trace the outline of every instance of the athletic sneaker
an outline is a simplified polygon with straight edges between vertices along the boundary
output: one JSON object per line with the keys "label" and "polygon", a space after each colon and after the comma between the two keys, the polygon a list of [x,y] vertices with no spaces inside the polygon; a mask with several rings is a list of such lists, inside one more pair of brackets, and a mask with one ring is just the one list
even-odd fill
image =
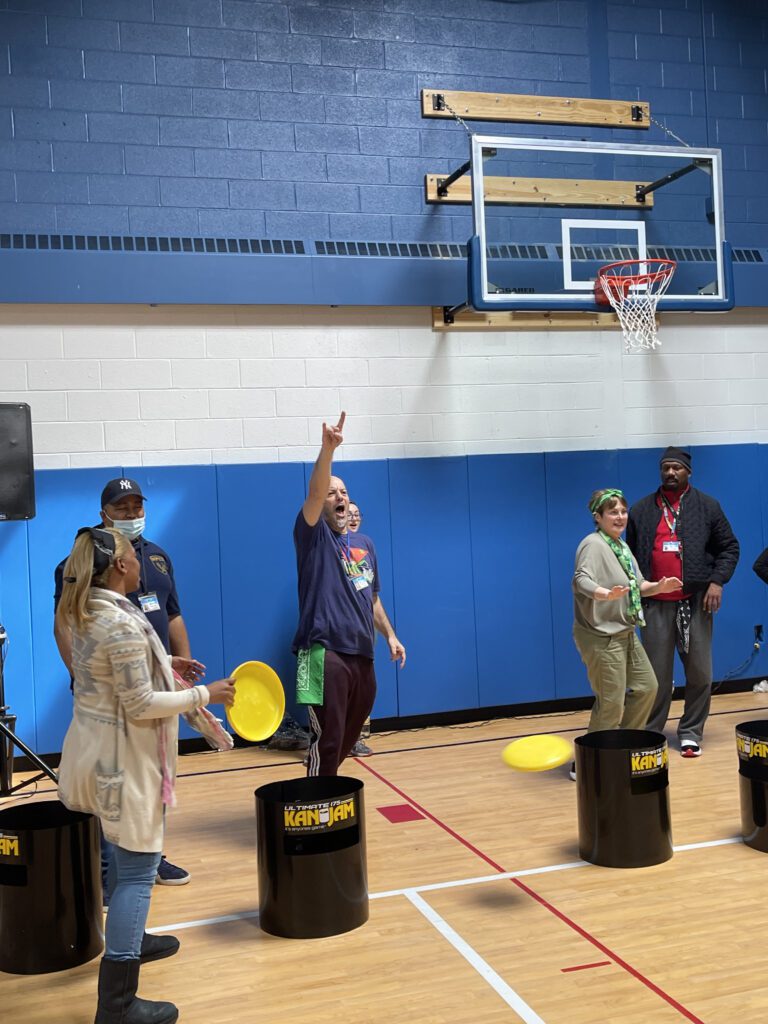
{"label": "athletic sneaker", "polygon": [[701,756],[702,750],[699,744],[692,740],[683,740],[681,743],[681,755],[686,758],[693,758]]}
{"label": "athletic sneaker", "polygon": [[171,863],[163,856],[158,867],[156,878],[156,884],[165,885],[182,885],[186,884],[191,880],[191,874],[182,868]]}
{"label": "athletic sneaker", "polygon": [[569,777],[572,781],[576,781],[576,766],[575,761],[571,763],[569,771]]}
{"label": "athletic sneaker", "polygon": [[365,757],[373,755],[373,751],[360,737],[354,745],[350,752],[351,756]]}

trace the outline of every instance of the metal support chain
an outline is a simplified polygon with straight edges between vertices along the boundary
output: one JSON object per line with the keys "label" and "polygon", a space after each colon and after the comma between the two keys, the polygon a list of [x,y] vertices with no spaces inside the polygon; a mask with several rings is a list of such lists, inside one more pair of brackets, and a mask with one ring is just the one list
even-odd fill
{"label": "metal support chain", "polygon": [[669,136],[687,148],[691,148],[690,144],[688,143],[658,121],[652,117],[649,117],[651,123],[658,127]]}
{"label": "metal support chain", "polygon": [[471,138],[472,132],[466,123],[462,118],[447,102],[444,96],[442,98],[442,105],[464,129]]}

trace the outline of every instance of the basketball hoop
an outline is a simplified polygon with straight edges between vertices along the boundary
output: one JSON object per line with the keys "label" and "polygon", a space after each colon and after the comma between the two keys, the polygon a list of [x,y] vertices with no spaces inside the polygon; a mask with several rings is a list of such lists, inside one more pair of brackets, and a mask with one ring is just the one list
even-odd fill
{"label": "basketball hoop", "polygon": [[656,311],[658,301],[665,292],[676,269],[677,263],[671,260],[646,258],[642,260],[631,260],[612,263],[600,268],[595,285],[595,300],[602,305],[610,304],[618,316],[622,329],[626,352],[652,350],[661,345],[657,336]]}

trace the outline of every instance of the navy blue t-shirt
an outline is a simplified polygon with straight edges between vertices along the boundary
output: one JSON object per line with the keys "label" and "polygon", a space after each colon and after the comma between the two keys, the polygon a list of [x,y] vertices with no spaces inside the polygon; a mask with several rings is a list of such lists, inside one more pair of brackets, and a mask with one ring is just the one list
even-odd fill
{"label": "navy blue t-shirt", "polygon": [[335,534],[322,517],[314,527],[308,525],[300,510],[294,529],[298,576],[299,622],[293,643],[293,652],[318,644],[337,653],[374,657],[373,601],[380,588],[375,549],[369,537],[360,533]]}
{"label": "navy blue t-shirt", "polygon": [[[139,594],[155,592],[160,606],[159,610],[146,613],[148,619],[158,635],[166,650],[170,654],[169,620],[181,614],[175,583],[172,564],[166,552],[157,545],[141,537],[132,542],[141,566],[140,590],[127,595],[130,601],[140,608]],[[66,558],[55,569],[55,581],[54,610],[58,607],[63,585],[63,571]]]}

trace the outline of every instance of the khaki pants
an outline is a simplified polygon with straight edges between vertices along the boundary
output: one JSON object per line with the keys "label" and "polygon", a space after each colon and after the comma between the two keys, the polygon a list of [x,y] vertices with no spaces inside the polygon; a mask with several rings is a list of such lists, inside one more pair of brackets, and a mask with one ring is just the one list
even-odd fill
{"label": "khaki pants", "polygon": [[590,686],[596,696],[587,732],[620,728],[631,729],[645,729],[657,692],[657,681],[647,656],[634,630],[627,630],[618,634],[596,634],[574,624],[573,635],[578,651],[587,669]]}

